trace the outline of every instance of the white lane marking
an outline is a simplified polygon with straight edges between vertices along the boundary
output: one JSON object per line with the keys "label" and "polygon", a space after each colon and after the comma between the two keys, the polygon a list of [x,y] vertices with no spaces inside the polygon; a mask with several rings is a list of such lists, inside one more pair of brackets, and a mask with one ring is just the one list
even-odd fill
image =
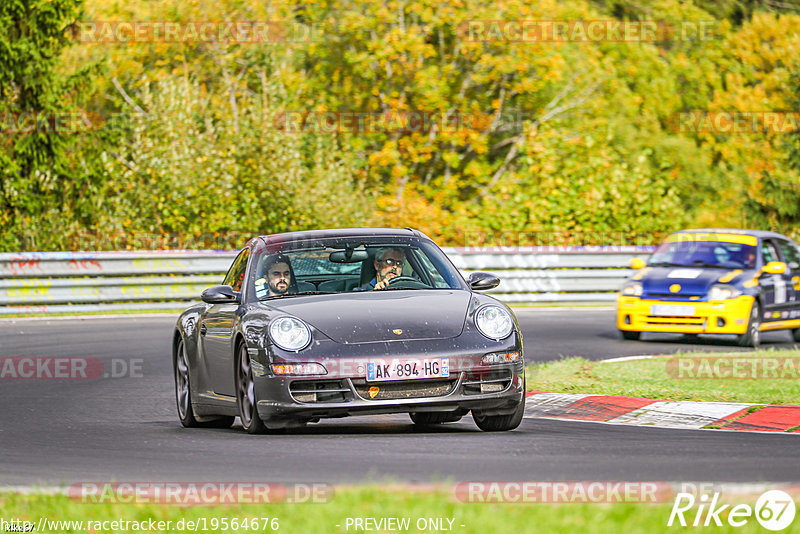
{"label": "white lane marking", "polygon": [[630,356],[613,358],[601,360],[596,363],[613,363],[631,361],[646,359],[649,359],[661,356],[662,355],[638,355],[634,356]]}
{"label": "white lane marking", "polygon": [[541,393],[532,395],[527,397],[524,417],[528,418],[535,417],[539,417],[553,414],[557,415],[563,413],[564,409],[570,406],[577,401],[592,395],[586,394]]}
{"label": "white lane marking", "polygon": [[699,402],[683,401],[675,402],[657,402],[643,407],[626,414],[607,421],[612,424],[624,424],[640,426],[656,426],[664,428],[677,428],[698,429],[755,404],[744,403]]}
{"label": "white lane marking", "polygon": [[52,321],[75,320],[110,319],[133,318],[177,317],[185,308],[173,310],[168,310],[164,312],[129,314],[88,315],[50,316],[24,317],[14,317],[12,318],[0,317],[0,324],[5,323],[12,323],[22,321]]}

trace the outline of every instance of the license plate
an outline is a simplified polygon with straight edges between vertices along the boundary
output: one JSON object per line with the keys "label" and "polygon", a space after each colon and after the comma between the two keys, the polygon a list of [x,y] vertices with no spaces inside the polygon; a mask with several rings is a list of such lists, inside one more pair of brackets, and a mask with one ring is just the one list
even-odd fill
{"label": "license plate", "polygon": [[660,316],[693,316],[695,313],[695,307],[691,305],[652,305],[650,309],[650,314]]}
{"label": "license plate", "polygon": [[367,363],[366,380],[371,382],[416,379],[445,378],[450,377],[448,357],[439,359],[397,359],[378,361],[371,361]]}

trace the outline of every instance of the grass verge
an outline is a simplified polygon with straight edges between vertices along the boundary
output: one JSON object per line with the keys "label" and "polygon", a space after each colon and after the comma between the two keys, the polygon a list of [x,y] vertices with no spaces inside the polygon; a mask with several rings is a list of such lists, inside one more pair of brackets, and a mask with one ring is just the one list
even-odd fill
{"label": "grass verge", "polygon": [[596,362],[576,357],[530,365],[527,370],[528,389],[562,393],[578,393],[629,396],[669,400],[736,402],[763,404],[798,404],[800,400],[800,350],[763,350],[746,353],[683,353],[638,360],[615,362]]}
{"label": "grass verge", "polygon": [[[426,519],[444,519],[442,525],[459,534],[482,534],[486,532],[528,532],[600,534],[611,532],[625,532],[630,534],[664,532],[672,503],[556,504],[505,504],[464,503],[455,500],[452,493],[444,490],[414,491],[400,489],[368,487],[337,488],[332,499],[325,504],[278,504],[211,506],[188,506],[145,504],[86,504],[72,501],[68,497],[37,494],[27,495],[0,493],[0,509],[5,520],[18,519],[29,521],[35,525],[34,530],[46,533],[174,532],[191,531],[184,525],[183,531],[176,528],[179,520],[204,522],[207,532],[277,532],[333,534],[364,531],[347,526],[347,518],[409,518],[409,528],[405,530],[383,530],[389,532],[437,532],[436,528],[418,528],[418,521]],[[172,528],[133,529],[131,524],[117,526],[129,528],[115,528],[110,524],[99,530],[87,521],[150,521],[172,521]],[[79,528],[49,525],[56,528],[37,528],[41,517],[51,521],[83,521]],[[754,532],[761,527],[752,519],[743,527],[728,531],[740,533]],[[241,529],[241,520],[257,519],[257,529]],[[222,519],[236,518],[239,528],[222,528]],[[277,518],[277,529],[269,522],[260,518]]]}

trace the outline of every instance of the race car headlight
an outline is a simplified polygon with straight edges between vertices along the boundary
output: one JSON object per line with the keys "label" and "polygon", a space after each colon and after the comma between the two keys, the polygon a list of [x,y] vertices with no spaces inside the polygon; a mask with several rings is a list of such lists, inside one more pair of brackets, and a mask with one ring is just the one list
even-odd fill
{"label": "race car headlight", "polygon": [[708,294],[708,300],[716,301],[719,300],[725,300],[737,297],[741,294],[741,291],[732,286],[728,285],[713,285]]}
{"label": "race car headlight", "polygon": [[511,315],[501,307],[492,305],[488,305],[483,307],[477,311],[475,318],[475,322],[478,329],[482,334],[488,338],[495,340],[500,340],[505,338],[510,335],[513,329],[513,321]]}
{"label": "race car headlight", "polygon": [[630,282],[625,285],[622,290],[622,294],[626,296],[641,296],[643,291],[642,284],[637,282]]}
{"label": "race car headlight", "polygon": [[311,340],[311,333],[309,327],[302,321],[293,317],[280,317],[272,321],[269,326],[269,335],[273,343],[282,349],[288,351],[299,351],[307,347]]}

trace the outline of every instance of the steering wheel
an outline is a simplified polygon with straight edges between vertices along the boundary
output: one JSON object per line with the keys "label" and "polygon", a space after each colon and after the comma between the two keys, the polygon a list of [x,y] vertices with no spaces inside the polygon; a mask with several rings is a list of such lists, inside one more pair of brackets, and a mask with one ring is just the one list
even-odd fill
{"label": "steering wheel", "polygon": [[386,287],[397,286],[401,284],[406,287],[413,288],[427,288],[431,287],[425,284],[413,277],[409,276],[399,276],[389,279]]}

